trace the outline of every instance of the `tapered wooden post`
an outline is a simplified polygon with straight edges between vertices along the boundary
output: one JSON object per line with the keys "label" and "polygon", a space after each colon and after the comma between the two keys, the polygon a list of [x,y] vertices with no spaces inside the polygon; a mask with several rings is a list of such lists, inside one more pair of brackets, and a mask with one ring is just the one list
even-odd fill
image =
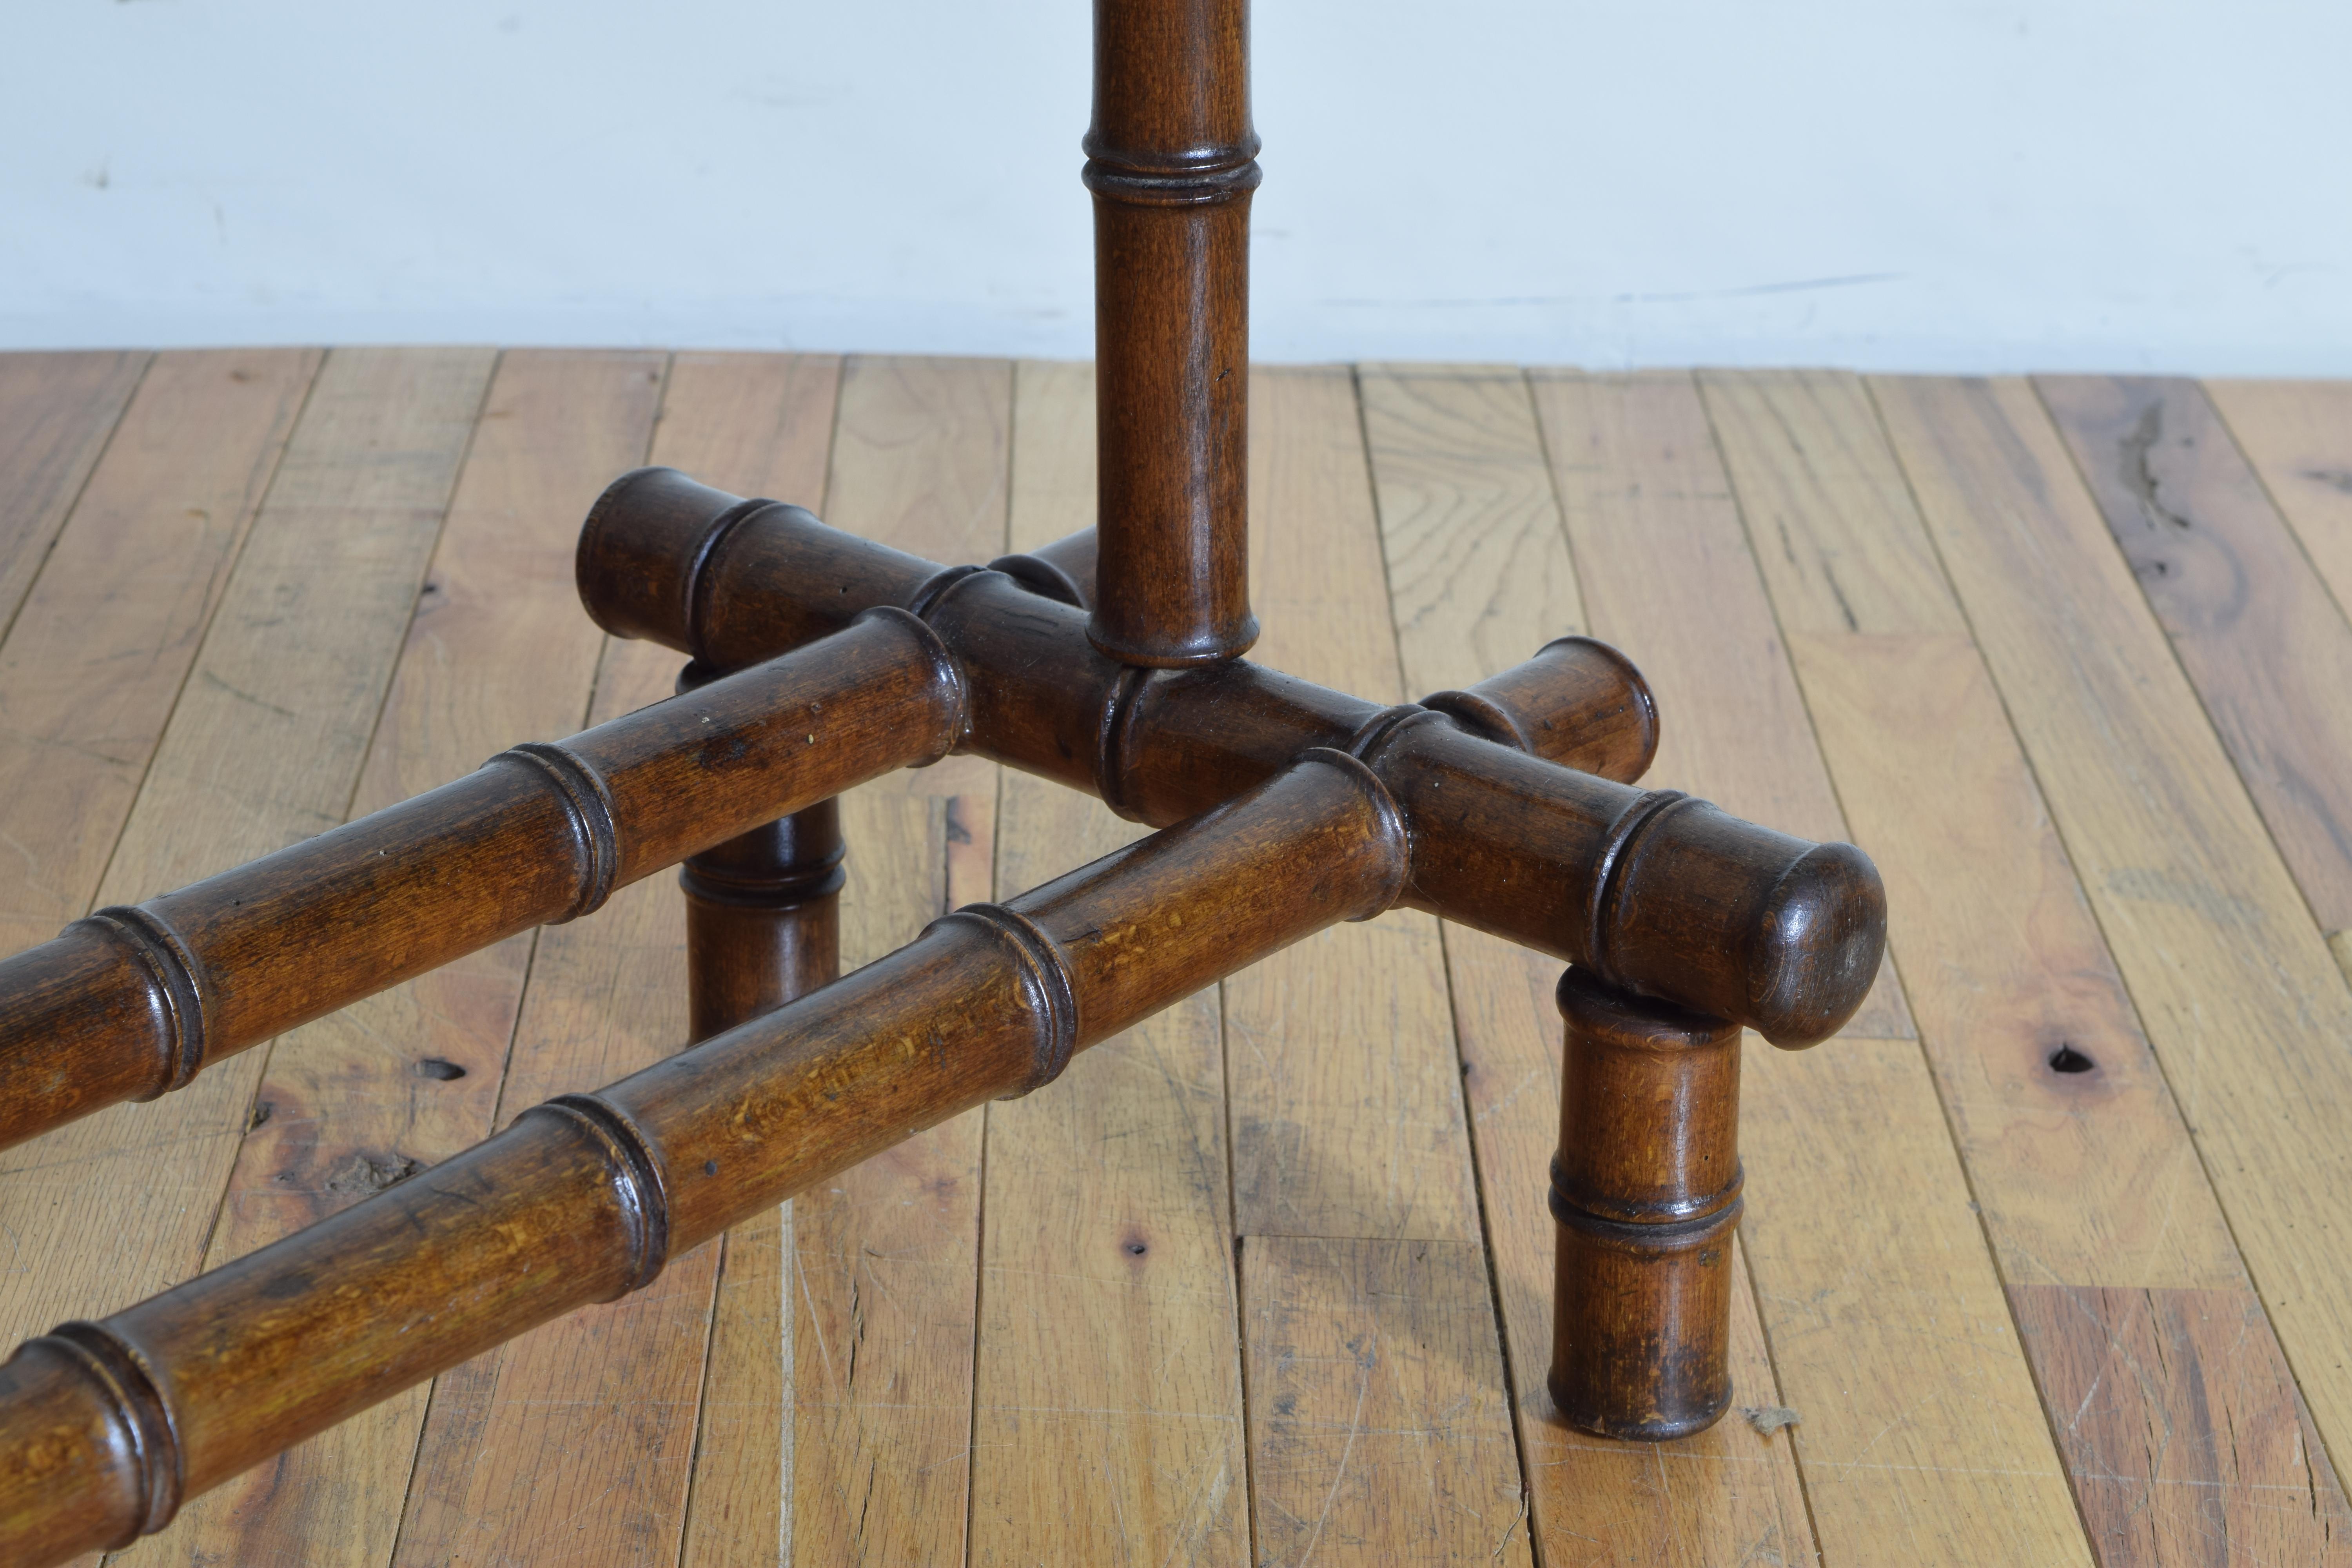
{"label": "tapered wooden post", "polygon": [[1096,198],[1099,588],[1088,630],[1096,647],[1123,663],[1167,668],[1208,662],[1243,653],[1258,636],[1246,584],[1246,438],[1248,204],[1260,177],[1249,107],[1245,0],[1096,0],[1095,98],[1084,180]]}
{"label": "tapered wooden post", "polygon": [[1739,1026],[1613,989],[1582,968],[1570,967],[1557,993],[1565,1025],[1560,1146],[1552,1166],[1549,1201],[1557,1233],[1553,1356],[1547,1384],[1563,1419],[1573,1427],[1614,1438],[1658,1440],[1701,1431],[1723,1415],[1730,1397],[1727,1345],[1733,1269],[1730,1243],[1743,1206],[1737,1142]]}
{"label": "tapered wooden post", "polygon": [[[686,899],[690,1043],[709,1038],[839,978],[838,894],[845,879],[837,800],[828,799],[688,858],[680,870],[680,885]],[[690,662],[678,677],[679,692],[691,691],[720,673],[709,666]]]}

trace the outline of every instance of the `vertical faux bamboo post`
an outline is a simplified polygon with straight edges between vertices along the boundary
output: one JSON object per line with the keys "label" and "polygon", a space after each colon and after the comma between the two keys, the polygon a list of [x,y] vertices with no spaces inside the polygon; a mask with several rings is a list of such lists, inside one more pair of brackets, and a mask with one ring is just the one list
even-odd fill
{"label": "vertical faux bamboo post", "polygon": [[1260,176],[1249,110],[1245,0],[1096,0],[1094,121],[1085,141],[1085,181],[1096,198],[1099,586],[1088,631],[1095,647],[1121,663],[1174,668],[1241,654],[1258,635],[1246,585],[1246,438],[1248,207]]}
{"label": "vertical faux bamboo post", "polygon": [[1730,1402],[1727,1343],[1733,1270],[1730,1242],[1743,1206],[1737,1136],[1739,1026],[1613,989],[1583,969],[1570,967],[1557,993],[1565,1025],[1560,1146],[1552,1166],[1549,1201],[1557,1233],[1553,1356],[1547,1384],[1562,1417],[1570,1426],[1613,1438],[1659,1440],[1700,1431],[1718,1418]]}
{"label": "vertical faux bamboo post", "polygon": [[[839,975],[838,893],[845,880],[837,801],[827,799],[690,857],[683,864],[679,880],[686,900],[690,1041],[699,1042],[828,983]],[[712,668],[692,662],[679,675],[678,690],[690,691],[718,676]]]}

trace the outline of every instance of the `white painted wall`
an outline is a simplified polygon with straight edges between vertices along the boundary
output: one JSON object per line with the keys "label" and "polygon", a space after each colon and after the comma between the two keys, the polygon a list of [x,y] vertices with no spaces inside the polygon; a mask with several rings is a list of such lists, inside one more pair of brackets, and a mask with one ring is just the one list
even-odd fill
{"label": "white painted wall", "polygon": [[[1750,362],[1953,371],[2057,367],[2352,375],[2352,3],[2324,0],[1257,0],[1255,89],[1266,178],[1255,207],[1255,348],[1266,359],[1455,358],[1597,364]],[[364,341],[648,343],[1083,355],[1090,352],[1088,206],[1076,175],[1087,103],[1087,9],[1076,0],[673,0],[663,6],[613,0],[0,0],[0,343],[17,345]]]}

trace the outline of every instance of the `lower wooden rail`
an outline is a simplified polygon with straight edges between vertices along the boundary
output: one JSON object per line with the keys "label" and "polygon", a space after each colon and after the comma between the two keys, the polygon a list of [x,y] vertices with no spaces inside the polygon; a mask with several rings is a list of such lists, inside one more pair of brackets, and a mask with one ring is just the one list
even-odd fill
{"label": "lower wooden rail", "polygon": [[799,507],[730,495],[667,468],[624,475],[600,497],[583,529],[576,565],[583,605],[610,633],[656,641],[721,667],[764,657],[835,629],[867,605],[894,605],[921,615],[959,660],[971,691],[964,749],[1098,795],[1127,817],[1160,826],[1190,817],[1270,775],[1310,746],[1346,749],[1379,773],[1412,825],[1417,854],[1406,903],[1587,967],[1606,983],[1754,1027],[1776,1044],[1801,1047],[1831,1036],[1864,1000],[1884,950],[1885,898],[1874,868],[1850,844],[1817,845],[1747,823],[1676,792],[1631,788],[1655,752],[1658,724],[1646,685],[1620,653],[1588,638],[1560,639],[1521,666],[1470,689],[1388,709],[1239,658],[1192,669],[1150,669],[1116,664],[1091,645],[1084,611],[1025,590],[1009,574],[969,566],[945,567],[833,530]]}
{"label": "lower wooden rail", "polygon": [[124,1099],[150,1099],[184,1086],[206,1066],[284,1031],[530,927],[591,913],[617,888],[868,779],[944,756],[962,736],[968,698],[959,668],[923,622],[901,610],[880,609],[799,650],[558,742],[515,746],[464,779],[140,906],[102,909],[50,942],[0,962],[0,1148]]}
{"label": "lower wooden rail", "polygon": [[1007,902],[957,910],[895,954],[601,1091],[557,1097],[474,1149],[272,1246],[98,1322],[71,1323],[22,1346],[0,1370],[0,1561],[30,1568],[128,1543],[167,1524],[184,1500],[362,1409],[571,1309],[643,1289],[677,1254],[826,1176],[989,1098],[1033,1091],[1058,1076],[1072,1056],[1223,976],[1338,921],[1366,919],[1396,903],[1411,876],[1409,832],[1397,805],[1366,766],[1342,753],[1318,750],[1244,796]]}

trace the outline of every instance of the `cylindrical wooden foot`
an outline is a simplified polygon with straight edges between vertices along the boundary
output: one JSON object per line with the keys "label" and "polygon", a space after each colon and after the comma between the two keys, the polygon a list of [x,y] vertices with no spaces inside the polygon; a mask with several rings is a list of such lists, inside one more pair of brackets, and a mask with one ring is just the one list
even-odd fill
{"label": "cylindrical wooden foot", "polygon": [[1742,1176],[1737,1152],[1739,1026],[1615,990],[1580,968],[1570,968],[1557,994],[1565,1024],[1560,1146],[1552,1165],[1549,1202],[1557,1234],[1553,1355],[1547,1384],[1563,1419],[1573,1427],[1614,1438],[1656,1440],[1689,1435],[1713,1424],[1730,1403],[1727,1343],[1733,1274],[1730,1242],[1740,1214]]}
{"label": "cylindrical wooden foot", "polygon": [[[835,980],[839,974],[838,893],[845,879],[837,801],[828,799],[687,858],[678,879],[686,896],[690,1043],[707,1039]],[[704,665],[689,664],[678,679],[681,691],[714,677]]]}

